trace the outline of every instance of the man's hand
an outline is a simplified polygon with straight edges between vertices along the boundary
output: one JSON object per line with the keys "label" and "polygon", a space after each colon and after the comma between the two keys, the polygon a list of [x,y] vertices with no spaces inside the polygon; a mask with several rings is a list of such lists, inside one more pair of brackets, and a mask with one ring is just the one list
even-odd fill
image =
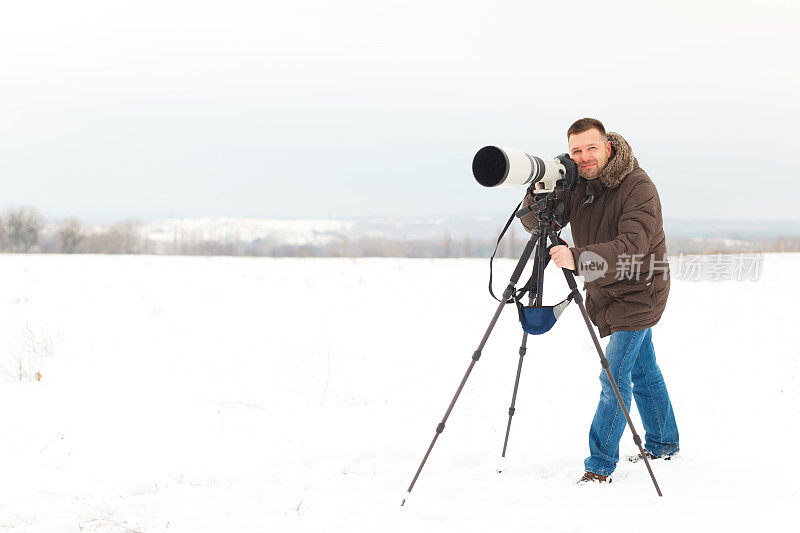
{"label": "man's hand", "polygon": [[563,245],[559,245],[551,248],[549,252],[551,258],[559,268],[565,268],[571,270],[576,270],[572,253],[568,247]]}

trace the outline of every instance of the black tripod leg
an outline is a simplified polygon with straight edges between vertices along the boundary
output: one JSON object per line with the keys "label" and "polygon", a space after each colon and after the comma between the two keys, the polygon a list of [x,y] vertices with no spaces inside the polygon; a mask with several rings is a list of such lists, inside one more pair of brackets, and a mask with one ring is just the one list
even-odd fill
{"label": "black tripod leg", "polygon": [[[501,457],[505,458],[512,420],[515,413],[515,406],[521,374],[524,356],[526,355],[527,348],[526,346],[528,335],[525,331],[522,337],[522,341],[519,350],[519,358],[517,371],[512,395],[511,404],[508,411],[508,417],[507,428]],[[529,303],[533,301],[532,295],[529,300]],[[502,471],[502,468],[498,468],[498,473]]]}
{"label": "black tripod leg", "polygon": [[[544,276],[544,272],[549,256],[547,245],[548,232],[546,226],[539,229],[534,235],[538,235],[533,267],[534,277],[532,281],[536,282],[536,287],[535,292],[530,292],[529,305],[533,304],[534,300],[533,294],[536,294],[535,301],[537,306],[543,305]],[[523,360],[527,350],[526,345],[528,334],[523,332],[522,342],[519,351],[519,356],[518,367],[512,397],[511,405],[508,412],[509,416],[502,454],[501,458],[505,458],[509,436],[512,419],[515,413],[515,403],[520,379]],[[498,472],[502,472],[502,467],[499,467]]]}
{"label": "black tripod leg", "polygon": [[642,446],[640,437],[637,433],[621,395],[615,380],[609,368],[609,362],[605,356],[585,307],[582,295],[577,287],[576,281],[572,272],[566,269],[562,269],[575,300],[579,307],[598,353],[600,357],[601,364],[612,387],[618,403],[623,412],[629,428],[633,436],[634,442],[640,451],[652,481],[659,496],[663,496],[646,455]]}
{"label": "black tripod leg", "polygon": [[522,273],[536,245],[537,235],[533,234],[528,242],[510,279],[509,284],[504,291],[501,302],[498,306],[484,335],[478,347],[472,355],[472,360],[464,376],[441,421],[436,428],[436,432],[421,462],[402,502],[401,507],[406,502],[439,436],[443,431],[448,418],[475,365],[480,358],[483,349],[499,317],[507,302],[514,293],[514,288]]}

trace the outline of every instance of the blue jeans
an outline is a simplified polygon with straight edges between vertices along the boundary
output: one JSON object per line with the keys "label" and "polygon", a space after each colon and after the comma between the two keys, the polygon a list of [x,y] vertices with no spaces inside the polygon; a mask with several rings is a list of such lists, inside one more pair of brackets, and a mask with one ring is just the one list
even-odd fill
{"label": "blue jeans", "polygon": [[[645,431],[645,449],[657,456],[674,454],[679,450],[679,435],[673,410],[662,374],[657,364],[652,339],[652,330],[648,329],[636,331],[619,331],[612,333],[605,355],[609,362],[609,368],[616,382],[626,406],[630,410],[632,391]],[[585,461],[585,470],[605,476],[613,472],[619,459],[619,443],[627,423],[606,374],[603,370],[600,375],[602,391],[590,430],[589,441],[591,455]]]}

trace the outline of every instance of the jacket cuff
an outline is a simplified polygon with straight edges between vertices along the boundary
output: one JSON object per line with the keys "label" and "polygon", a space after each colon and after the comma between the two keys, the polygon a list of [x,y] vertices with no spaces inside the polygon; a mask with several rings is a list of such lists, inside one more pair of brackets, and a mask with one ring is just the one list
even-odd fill
{"label": "jacket cuff", "polygon": [[580,250],[576,248],[569,248],[570,252],[571,252],[573,257],[573,262],[575,267],[576,268],[572,269],[573,274],[578,275],[578,258],[580,254]]}

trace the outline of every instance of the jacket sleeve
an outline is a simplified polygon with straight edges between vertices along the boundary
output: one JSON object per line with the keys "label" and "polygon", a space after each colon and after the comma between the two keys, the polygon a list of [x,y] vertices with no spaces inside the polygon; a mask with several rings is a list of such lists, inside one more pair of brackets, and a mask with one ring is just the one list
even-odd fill
{"label": "jacket sleeve", "polygon": [[[523,203],[524,206],[533,206],[533,211],[520,219],[523,226],[528,233],[531,233],[533,230],[539,223],[536,217],[536,214],[538,210],[535,205],[535,201],[533,197],[530,193],[526,193]],[[556,191],[556,197],[555,208],[558,209],[559,204],[564,204],[564,212],[561,217],[564,221],[564,227],[568,223],[569,217],[567,206],[565,200],[565,196],[563,191]]]}
{"label": "jacket sleeve", "polygon": [[644,256],[649,253],[651,240],[656,228],[658,199],[655,187],[650,181],[641,181],[633,186],[632,190],[623,201],[617,229],[618,235],[611,241],[593,244],[587,246],[571,249],[576,266],[579,264],[579,258],[582,253],[587,251],[595,253],[602,257],[607,266],[607,272],[600,278],[585,284],[601,287],[612,284],[623,278],[618,275],[618,269],[629,269],[637,261],[641,261]]}

